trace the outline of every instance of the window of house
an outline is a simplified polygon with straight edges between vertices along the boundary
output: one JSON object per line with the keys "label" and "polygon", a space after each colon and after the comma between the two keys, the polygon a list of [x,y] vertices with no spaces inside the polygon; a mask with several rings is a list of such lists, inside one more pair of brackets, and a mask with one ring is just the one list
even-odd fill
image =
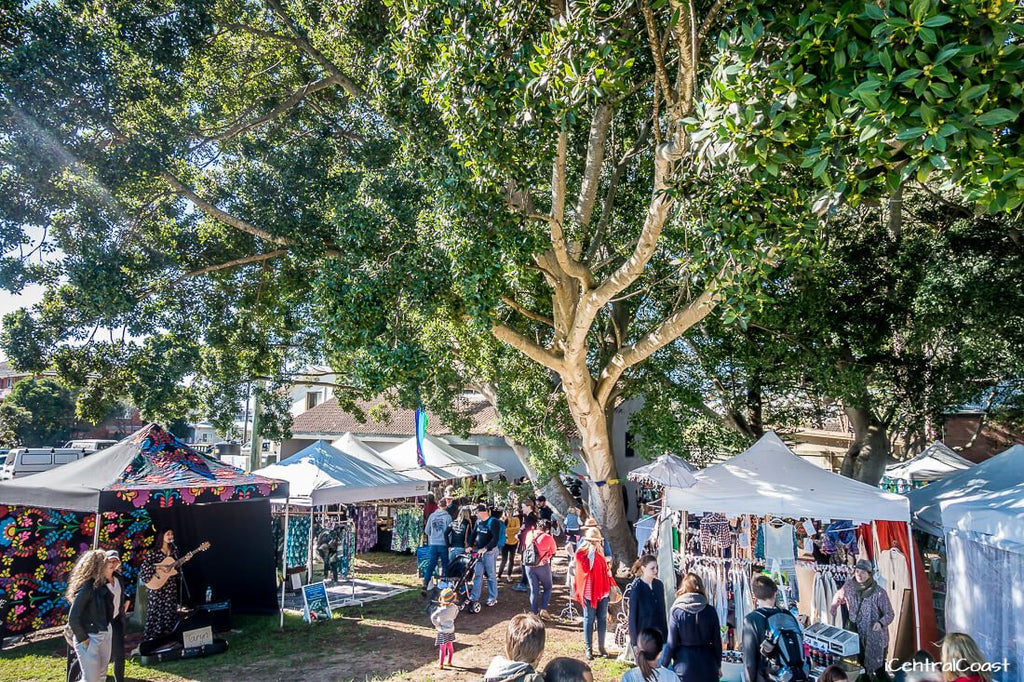
{"label": "window of house", "polygon": [[635,451],[633,445],[633,441],[634,439],[633,434],[627,431],[625,435],[625,449],[624,456],[627,458],[631,458],[635,457]]}
{"label": "window of house", "polygon": [[321,395],[320,391],[311,391],[307,392],[306,399],[306,408],[307,410],[311,409],[315,407],[320,403]]}

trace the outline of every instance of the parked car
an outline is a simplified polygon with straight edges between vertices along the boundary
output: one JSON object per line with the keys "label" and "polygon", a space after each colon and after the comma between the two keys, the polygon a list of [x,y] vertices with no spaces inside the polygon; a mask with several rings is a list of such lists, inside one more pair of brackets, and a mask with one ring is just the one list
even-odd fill
{"label": "parked car", "polygon": [[0,472],[0,480],[7,480],[23,476],[42,472],[83,458],[92,453],[80,448],[14,448],[7,454]]}
{"label": "parked car", "polygon": [[117,443],[117,440],[93,439],[87,439],[83,440],[76,440],[68,441],[63,447],[67,449],[82,449],[90,453],[99,451],[107,448]]}

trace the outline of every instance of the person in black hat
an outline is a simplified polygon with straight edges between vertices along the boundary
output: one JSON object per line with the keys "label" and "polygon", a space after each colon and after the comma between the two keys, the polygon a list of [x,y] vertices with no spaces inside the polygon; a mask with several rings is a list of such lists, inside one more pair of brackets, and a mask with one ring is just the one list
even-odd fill
{"label": "person in black hat", "polygon": [[497,546],[501,539],[500,523],[498,519],[491,516],[488,506],[482,502],[475,506],[477,521],[473,542],[473,550],[482,554],[475,568],[474,582],[471,594],[471,601],[479,601],[482,594],[482,578],[486,575],[488,583],[488,595],[487,606],[493,606],[497,604],[498,591],[496,570]]}
{"label": "person in black hat", "polygon": [[126,598],[124,577],[120,570],[122,564],[119,553],[115,550],[108,550],[105,555],[108,566],[113,566],[113,572],[111,580],[107,586],[113,595],[113,617],[111,623],[112,634],[111,647],[111,661],[113,665],[113,675],[115,682],[123,682],[125,678],[125,645],[124,641],[126,616],[131,602]]}

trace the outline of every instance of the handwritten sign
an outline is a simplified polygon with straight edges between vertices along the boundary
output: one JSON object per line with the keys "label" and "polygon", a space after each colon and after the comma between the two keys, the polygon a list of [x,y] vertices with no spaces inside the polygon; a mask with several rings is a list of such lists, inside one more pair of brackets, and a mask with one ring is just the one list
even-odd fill
{"label": "handwritten sign", "polygon": [[213,644],[213,636],[212,627],[208,626],[207,627],[199,628],[183,632],[183,644],[185,649],[198,648]]}
{"label": "handwritten sign", "polygon": [[325,584],[324,581],[303,586],[302,590],[304,602],[304,619],[309,623],[330,620],[332,616],[331,610]]}

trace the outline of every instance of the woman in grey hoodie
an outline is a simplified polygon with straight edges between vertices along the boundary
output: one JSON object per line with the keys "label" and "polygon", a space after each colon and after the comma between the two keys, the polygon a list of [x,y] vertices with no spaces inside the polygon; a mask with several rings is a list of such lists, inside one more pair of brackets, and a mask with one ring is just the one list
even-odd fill
{"label": "woman in grey hoodie", "polygon": [[719,682],[722,657],[722,638],[717,610],[708,604],[705,589],[699,576],[689,572],[684,578],[671,609],[668,641],[661,665],[673,668],[682,682]]}

